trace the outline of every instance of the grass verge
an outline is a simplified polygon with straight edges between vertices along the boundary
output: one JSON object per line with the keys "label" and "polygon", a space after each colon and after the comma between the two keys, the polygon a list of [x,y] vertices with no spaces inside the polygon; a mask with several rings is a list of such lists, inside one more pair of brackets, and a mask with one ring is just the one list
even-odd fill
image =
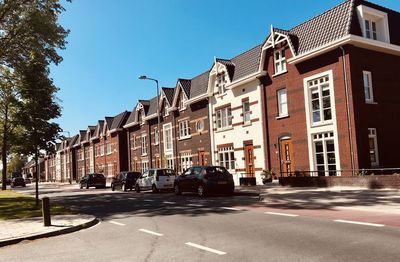
{"label": "grass verge", "polygon": [[[41,200],[38,208],[36,205],[35,198],[27,196],[17,192],[10,190],[0,190],[0,220],[17,219],[29,218],[36,217],[42,217]],[[77,214],[61,205],[51,203],[50,200],[51,211],[51,215],[58,215]]]}

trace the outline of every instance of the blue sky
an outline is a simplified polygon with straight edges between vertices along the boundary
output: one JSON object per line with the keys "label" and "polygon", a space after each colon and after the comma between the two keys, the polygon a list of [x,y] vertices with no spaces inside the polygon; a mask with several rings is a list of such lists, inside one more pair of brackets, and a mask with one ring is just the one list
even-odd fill
{"label": "blue sky", "polygon": [[[74,0],[64,6],[68,9],[60,16],[60,23],[66,28],[71,30],[68,40],[67,48],[60,53],[65,60],[58,66],[51,66],[51,76],[60,90],[58,94],[62,108],[62,117],[56,120],[65,131],[70,131],[72,136],[89,125],[94,125],[105,116],[113,116],[125,110],[132,110],[138,99],[148,99],[156,95],[154,82],[137,80],[138,76],[144,74],[158,79],[161,86],[174,87],[178,78],[191,78],[205,71],[212,65],[213,57],[230,58],[262,42],[269,32],[271,23],[274,27],[288,29],[344,1],[341,0],[326,0],[322,1],[310,0],[253,0],[221,0],[217,1],[207,0],[150,0],[143,1],[135,0]],[[372,0],[373,2],[400,12],[400,0]]]}

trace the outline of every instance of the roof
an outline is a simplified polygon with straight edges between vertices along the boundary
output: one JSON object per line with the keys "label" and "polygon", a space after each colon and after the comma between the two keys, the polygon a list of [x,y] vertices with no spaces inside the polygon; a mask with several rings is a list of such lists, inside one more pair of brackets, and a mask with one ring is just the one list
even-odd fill
{"label": "roof", "polygon": [[157,114],[158,103],[156,102],[158,101],[157,97],[158,96],[154,97],[149,101],[149,106],[148,111],[146,115],[147,116],[154,115],[152,114]]}
{"label": "roof", "polygon": [[189,99],[203,94],[207,93],[209,76],[209,71],[207,71],[195,77],[191,80],[191,87]]}
{"label": "roof", "polygon": [[122,128],[128,118],[130,114],[130,112],[128,111],[124,111],[114,117],[113,116],[113,121],[110,130],[119,129],[117,128]]}
{"label": "roof", "polygon": [[85,141],[86,131],[87,130],[80,130],[79,133],[80,139],[80,143],[84,142]]}
{"label": "roof", "polygon": [[79,135],[74,135],[70,140],[69,145],[70,147],[74,146],[77,142],[79,137]]}
{"label": "roof", "polygon": [[169,105],[172,105],[175,89],[176,88],[173,88],[163,87],[162,90],[164,93]]}
{"label": "roof", "polygon": [[95,130],[94,135],[95,137],[99,137],[101,134],[104,127],[104,120],[99,120]]}
{"label": "roof", "polygon": [[261,44],[254,47],[231,59],[230,61],[234,64],[235,68],[234,74],[232,79],[231,77],[232,82],[237,80],[245,76],[258,72],[261,54],[262,45]]}
{"label": "roof", "polygon": [[176,82],[180,83],[181,86],[185,94],[188,99],[190,98],[191,82],[191,80],[185,79],[178,79],[178,81]]}
{"label": "roof", "polygon": [[111,127],[113,120],[114,117],[110,117],[106,116],[105,118],[105,122],[109,131],[110,129],[111,131]]}

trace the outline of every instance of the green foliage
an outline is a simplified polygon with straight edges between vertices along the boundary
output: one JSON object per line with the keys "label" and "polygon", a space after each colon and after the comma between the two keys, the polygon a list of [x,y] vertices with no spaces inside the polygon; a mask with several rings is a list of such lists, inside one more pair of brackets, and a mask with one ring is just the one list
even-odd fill
{"label": "green foliage", "polygon": [[7,173],[9,174],[15,171],[20,172],[22,173],[22,169],[24,166],[28,161],[27,157],[23,155],[16,154],[12,154],[7,166]]}

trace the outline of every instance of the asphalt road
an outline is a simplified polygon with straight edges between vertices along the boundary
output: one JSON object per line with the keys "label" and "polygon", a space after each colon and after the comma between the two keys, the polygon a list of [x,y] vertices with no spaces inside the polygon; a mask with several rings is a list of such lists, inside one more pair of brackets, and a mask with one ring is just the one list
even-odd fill
{"label": "asphalt road", "polygon": [[[157,193],[113,192],[109,190],[80,190],[76,188],[54,188],[50,187],[41,190],[51,196],[52,201],[62,202],[84,213],[95,215],[101,219],[101,223],[91,228],[70,234],[21,243],[16,245],[0,248],[0,261],[180,261],[359,261],[400,261],[400,228],[394,227],[343,223],[324,218],[296,216],[288,210],[273,212],[262,203],[258,202],[258,197],[253,195],[237,194],[231,197],[221,196],[213,196],[201,199],[194,195],[175,196],[171,193]],[[24,191],[34,193],[29,187]]]}

